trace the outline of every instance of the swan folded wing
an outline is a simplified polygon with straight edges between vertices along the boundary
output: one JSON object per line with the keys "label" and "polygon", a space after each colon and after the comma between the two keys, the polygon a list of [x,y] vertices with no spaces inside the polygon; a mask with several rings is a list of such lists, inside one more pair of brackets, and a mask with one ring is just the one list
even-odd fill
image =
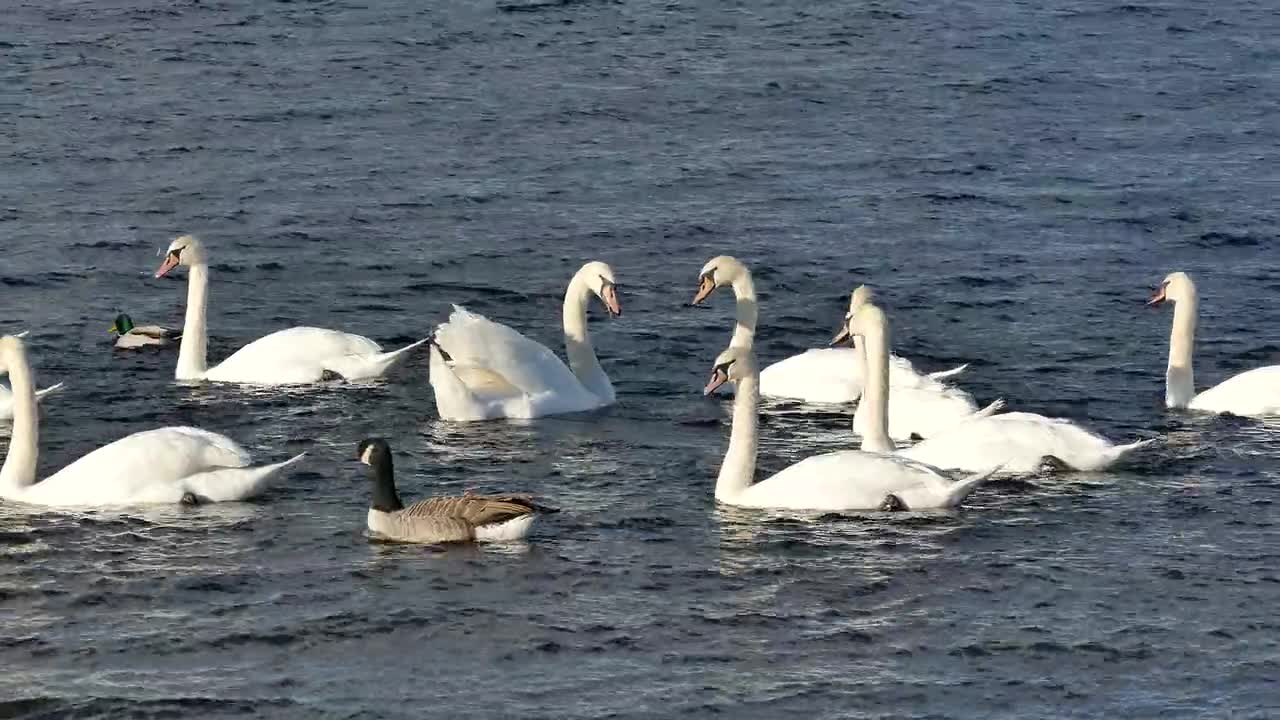
{"label": "swan folded wing", "polygon": [[1280,415],[1280,364],[1253,369],[1239,374],[1195,396],[1189,404],[1189,409],[1250,416]]}
{"label": "swan folded wing", "polygon": [[526,394],[535,395],[548,392],[586,392],[577,378],[564,362],[545,346],[500,323],[495,322],[455,305],[449,320],[436,329],[436,341],[449,355],[456,366],[486,369]]}
{"label": "swan folded wing", "polygon": [[174,482],[201,473],[227,468],[240,468],[249,465],[250,457],[245,450],[225,436],[192,427],[167,427],[133,434],[92,451],[31,488],[32,493],[62,505],[97,504],[125,501],[138,502],[168,500],[152,497],[158,484]]}
{"label": "swan folded wing", "polygon": [[809,457],[746,489],[741,497],[752,506],[797,509],[827,509],[872,510],[879,508],[887,496],[919,487],[940,488],[948,481],[927,465],[898,456],[858,451],[842,451]]}
{"label": "swan folded wing", "polygon": [[766,367],[760,372],[760,384],[761,392],[764,396],[793,398],[809,402],[852,402],[861,395],[863,381],[855,363],[857,350],[845,348],[820,348],[810,350],[784,359]]}
{"label": "swan folded wing", "polygon": [[327,360],[357,356],[377,355],[382,351],[378,344],[362,336],[314,327],[296,327],[275,332],[254,341],[240,349],[207,373],[208,379],[219,381],[280,384],[316,382],[323,377]]}

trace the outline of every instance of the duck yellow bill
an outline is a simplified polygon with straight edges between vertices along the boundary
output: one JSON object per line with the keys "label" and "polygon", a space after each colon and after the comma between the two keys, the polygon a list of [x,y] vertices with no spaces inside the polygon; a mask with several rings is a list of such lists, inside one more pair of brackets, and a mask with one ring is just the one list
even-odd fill
{"label": "duck yellow bill", "polygon": [[728,381],[728,377],[727,373],[719,369],[714,370],[710,379],[704,389],[704,395],[709,395]]}
{"label": "duck yellow bill", "polygon": [[715,290],[715,282],[708,276],[702,276],[699,281],[699,286],[691,304],[698,305],[710,295]]}
{"label": "duck yellow bill", "polygon": [[118,328],[116,324],[114,324],[110,327],[109,332],[114,334],[118,334],[119,332]]}

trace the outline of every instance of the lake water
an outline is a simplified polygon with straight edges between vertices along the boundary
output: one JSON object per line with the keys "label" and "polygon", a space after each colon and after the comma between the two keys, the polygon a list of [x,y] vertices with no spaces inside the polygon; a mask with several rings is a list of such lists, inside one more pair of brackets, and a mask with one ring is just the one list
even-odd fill
{"label": "lake water", "polygon": [[[1280,714],[1279,425],[1166,412],[1161,401],[1170,312],[1142,307],[1152,287],[1171,270],[1190,271],[1202,290],[1199,385],[1280,359],[1277,255],[1280,17],[1268,2],[836,3],[477,0],[351,2],[21,0],[5,9],[0,76],[0,330],[26,329],[40,379],[70,386],[43,406],[41,475],[131,431],[187,422],[231,435],[267,461],[308,450],[309,462],[257,502],[200,508],[73,512],[0,504],[0,717],[530,718],[781,718],[1273,717]],[[760,358],[767,363],[828,340],[856,283],[872,283],[894,323],[895,350],[928,370],[972,363],[960,383],[980,400],[1075,419],[1119,441],[1165,435],[1162,447],[1117,472],[987,486],[955,512],[789,519],[716,507],[711,487],[727,438],[728,398],[703,399],[699,390],[731,330],[732,301],[719,293],[706,311],[686,308],[704,260],[731,252],[752,265],[761,294]],[[181,323],[186,279],[152,280],[157,250],[182,231],[201,234],[212,252],[211,358],[284,326],[311,324],[360,332],[390,347],[426,336],[457,301],[559,349],[560,296],[573,270],[591,258],[613,264],[625,313],[616,321],[593,309],[592,334],[620,401],[602,412],[521,423],[446,424],[437,419],[422,353],[380,383],[271,393],[173,383],[174,352],[113,354],[106,328],[121,308],[140,322]],[[376,433],[391,441],[404,494],[529,490],[564,511],[538,524],[527,546],[431,548],[370,544],[363,532],[368,486],[353,458],[357,440]],[[762,471],[851,444],[849,408],[765,407]]]}

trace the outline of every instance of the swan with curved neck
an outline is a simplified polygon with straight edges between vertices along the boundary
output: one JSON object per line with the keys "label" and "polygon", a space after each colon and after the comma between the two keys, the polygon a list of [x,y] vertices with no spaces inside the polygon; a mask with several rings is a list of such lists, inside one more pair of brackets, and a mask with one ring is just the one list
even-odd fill
{"label": "swan with curved neck", "polygon": [[[856,401],[863,391],[863,361],[857,348],[816,348],[789,357],[765,367],[760,373],[760,391],[767,397],[793,399],[815,403],[846,403]],[[733,256],[722,255],[709,260],[700,271],[697,292],[691,304],[699,305],[719,287],[731,287],[736,299],[736,325],[730,345],[747,345],[753,340],[758,318],[758,302],[750,270]],[[895,356],[890,357],[890,384],[895,387],[917,386],[941,391],[948,387],[941,382],[962,373],[968,365],[925,375],[916,371],[911,361]],[[870,300],[870,289],[864,289],[863,296]],[[857,290],[853,302],[859,302]]]}
{"label": "swan with curved neck", "polygon": [[828,453],[807,458],[754,485],[758,439],[757,411],[759,378],[751,346],[731,346],[717,357],[705,395],[728,382],[736,384],[730,443],[716,480],[715,498],[722,503],[748,507],[807,510],[883,510],[953,508],[995,472],[994,468],[958,481],[933,467],[887,453],[894,447],[888,437],[888,323],[880,309],[867,304],[850,321],[850,327],[864,339],[868,352],[866,403],[873,407],[872,417],[880,427],[864,437],[861,450]]}
{"label": "swan with curved neck", "polygon": [[313,327],[296,327],[275,332],[246,345],[214,368],[207,365],[207,312],[209,273],[207,253],[202,242],[190,234],[177,237],[169,246],[163,262],[154,275],[160,279],[179,266],[189,268],[187,305],[175,377],[185,381],[208,381],[266,385],[309,384],[334,376],[350,380],[365,380],[382,376],[411,350],[428,341],[423,339],[395,351],[383,352],[378,344],[364,336]]}
{"label": "swan with curved neck", "polygon": [[568,284],[561,309],[567,365],[545,346],[508,327],[456,305],[448,321],[437,328],[431,351],[430,376],[440,417],[448,420],[471,421],[498,418],[528,418],[589,410],[613,404],[616,397],[612,384],[599,362],[588,332],[587,309],[592,297],[598,297],[612,318],[622,315],[613,269],[602,261],[583,264]]}
{"label": "swan with curved neck", "polygon": [[251,467],[248,452],[224,436],[195,428],[169,427],[136,433],[92,451],[46,479],[36,482],[39,439],[39,420],[32,373],[22,341],[13,337],[0,337],[0,374],[8,373],[14,392],[14,425],[8,452],[0,471],[0,497],[25,503],[56,506],[87,506],[236,501],[261,493],[281,471],[304,458],[304,454],[273,465]]}
{"label": "swan with curved neck", "polygon": [[1265,366],[1241,373],[1199,394],[1195,393],[1193,356],[1198,310],[1198,292],[1192,279],[1185,272],[1175,272],[1167,276],[1147,305],[1173,302],[1174,308],[1166,376],[1166,407],[1218,413],[1227,413],[1244,416],[1261,416],[1280,415],[1280,365]]}

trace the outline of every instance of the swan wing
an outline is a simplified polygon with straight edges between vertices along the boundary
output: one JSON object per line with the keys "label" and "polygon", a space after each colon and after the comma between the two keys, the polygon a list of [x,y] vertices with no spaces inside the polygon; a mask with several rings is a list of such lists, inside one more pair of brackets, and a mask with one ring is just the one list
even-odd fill
{"label": "swan wing", "polygon": [[900,456],[858,451],[840,451],[807,458],[752,486],[742,493],[742,504],[757,507],[820,510],[874,510],[880,508],[888,495],[920,490],[945,492],[947,479],[929,466]]}
{"label": "swan wing", "polygon": [[61,505],[91,505],[140,502],[177,502],[186,491],[183,480],[197,474],[229,468],[244,468],[250,463],[250,456],[242,447],[223,435],[191,427],[166,427],[132,434],[88,453],[48,478],[30,487],[29,495],[33,501]]}
{"label": "swan wing", "polygon": [[[954,387],[912,387],[894,386],[889,394],[889,436],[898,441],[910,440],[914,434],[926,439],[971,418],[978,409],[976,403],[969,393]],[[866,435],[865,429],[870,421],[870,407],[861,403],[855,412],[854,426],[859,435]]]}
{"label": "swan wing", "polygon": [[449,320],[437,328],[435,336],[437,344],[449,355],[455,367],[482,369],[487,373],[500,377],[506,383],[529,395],[552,393],[595,398],[583,386],[567,365],[548,348],[509,327],[455,305]]}
{"label": "swan wing", "polygon": [[1230,413],[1243,416],[1261,416],[1280,415],[1280,365],[1272,365],[1254,369],[1238,374],[1196,396],[1189,404],[1189,409],[1220,413]]}
{"label": "swan wing", "polygon": [[1097,470],[1117,459],[1113,445],[1107,439],[1068,420],[1021,412],[1012,412],[963,422],[902,451],[901,455],[936,467],[976,472],[998,465],[1006,472],[1025,473],[1037,471],[1045,457],[1055,457],[1076,470]]}
{"label": "swan wing", "polygon": [[317,382],[322,379],[329,366],[356,358],[375,356],[382,352],[378,344],[366,337],[332,330],[310,327],[295,327],[269,334],[246,345],[206,373],[208,380],[257,384],[288,384]]}
{"label": "swan wing", "polygon": [[766,367],[760,371],[760,391],[766,397],[797,399],[805,402],[822,403],[846,403],[855,401],[861,395],[863,383],[857,360],[858,351],[850,348],[818,348],[794,355]]}

